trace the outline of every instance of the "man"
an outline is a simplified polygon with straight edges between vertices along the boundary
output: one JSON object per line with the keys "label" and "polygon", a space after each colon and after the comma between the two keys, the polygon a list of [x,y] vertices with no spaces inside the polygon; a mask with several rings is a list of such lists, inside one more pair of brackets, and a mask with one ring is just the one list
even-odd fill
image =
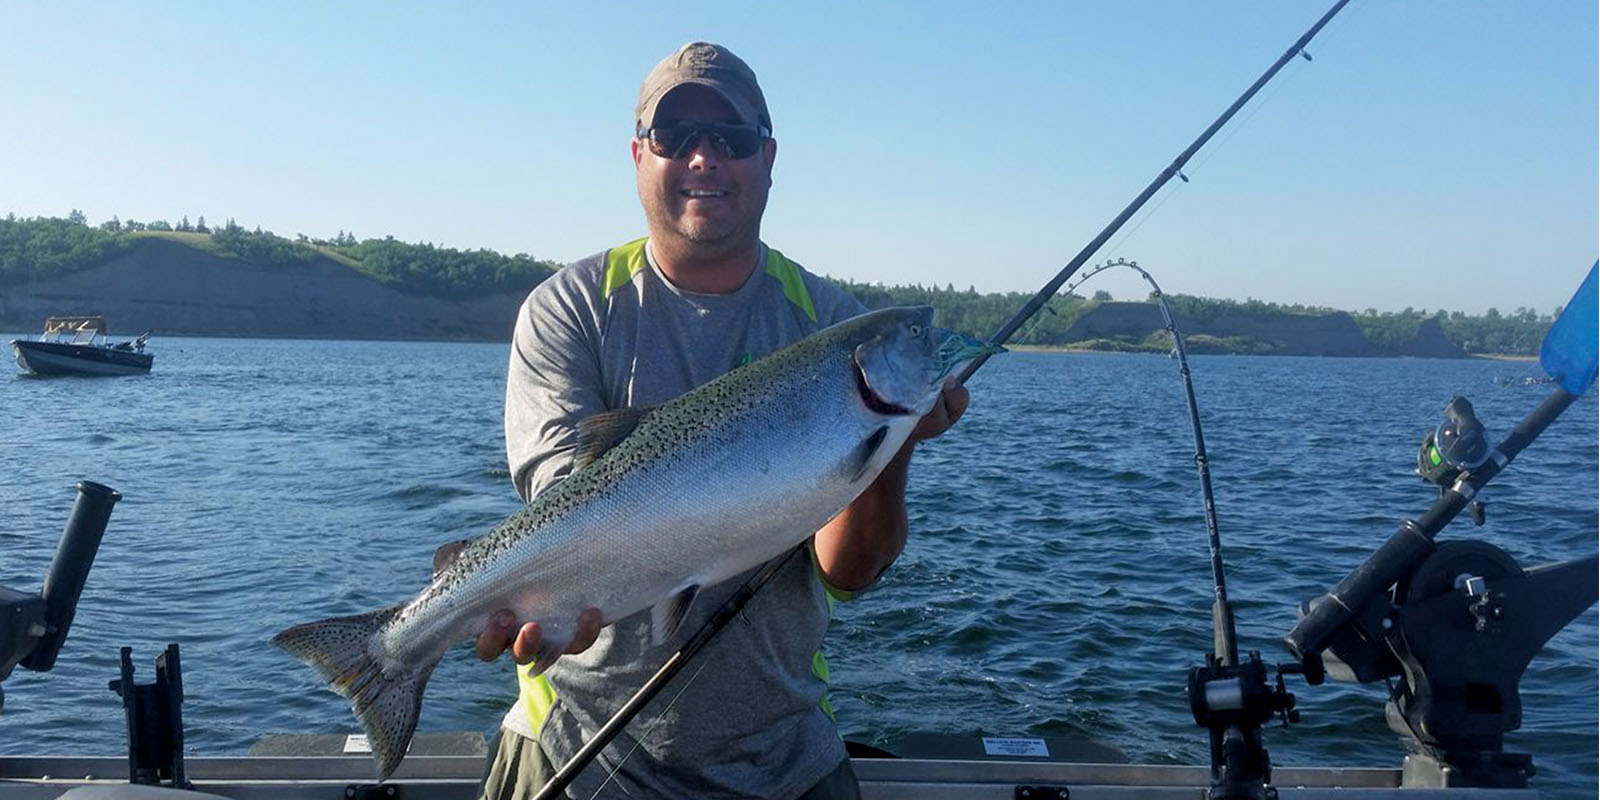
{"label": "man", "polygon": [[[571,469],[579,421],[608,409],[659,404],[803,336],[864,311],[859,303],[760,242],[759,232],[777,149],[765,100],[750,67],[722,46],[699,42],[686,45],[654,67],[641,87],[631,148],[649,236],[569,265],[534,289],[517,316],[504,412],[511,478],[525,501],[565,476]],[[908,443],[874,484],[808,542],[809,558],[792,560],[700,656],[578,777],[572,796],[693,797],[854,798],[859,794],[826,698],[826,666],[819,651],[833,601],[870,586],[900,553],[906,538],[904,488],[913,444]],[[498,613],[476,643],[480,657],[490,661],[509,648],[518,664],[520,698],[505,718],[485,779],[485,798],[530,797],[743,582],[743,577],[702,591],[680,632],[659,647],[651,646],[649,614],[602,621],[592,608],[580,618],[574,645],[539,678],[528,674],[540,639],[537,624],[519,624],[510,612]],[[967,393],[954,385],[918,427],[912,441],[942,434],[966,409]]]}

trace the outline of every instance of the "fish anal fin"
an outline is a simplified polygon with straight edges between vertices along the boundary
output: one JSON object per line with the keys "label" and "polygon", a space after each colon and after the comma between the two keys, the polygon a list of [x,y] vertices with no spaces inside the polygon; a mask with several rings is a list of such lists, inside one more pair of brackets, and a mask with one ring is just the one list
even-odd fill
{"label": "fish anal fin", "polygon": [[574,457],[574,469],[581,469],[597,460],[600,456],[627,437],[653,408],[653,407],[624,408],[603,412],[586,418],[579,423],[577,451]]}
{"label": "fish anal fin", "polygon": [[697,583],[678,590],[651,608],[652,632],[652,644],[658,646],[670,639],[681,627],[700,589]]}

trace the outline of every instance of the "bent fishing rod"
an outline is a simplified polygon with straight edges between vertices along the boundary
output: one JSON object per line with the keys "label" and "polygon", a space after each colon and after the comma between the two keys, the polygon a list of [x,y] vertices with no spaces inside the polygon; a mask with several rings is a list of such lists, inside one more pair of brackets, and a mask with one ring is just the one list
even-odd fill
{"label": "bent fishing rod", "polygon": [[[1127,206],[999,330],[988,343],[1003,345],[1021,326],[1038,313],[1067,280],[1103,246],[1123,225],[1175,176],[1188,181],[1181,169],[1296,55],[1311,60],[1305,48],[1327,23],[1346,6],[1350,0],[1339,0],[1286,51]],[[537,794],[534,800],[553,800],[561,795],[577,776],[643,708],[728,624],[801,548],[797,548],[784,557],[774,560],[755,575],[703,624],[684,647],[674,653],[652,677],[643,684],[593,738],[582,747]],[[972,361],[955,379],[962,384],[989,359],[987,353]],[[1235,649],[1219,641],[1219,657]]]}

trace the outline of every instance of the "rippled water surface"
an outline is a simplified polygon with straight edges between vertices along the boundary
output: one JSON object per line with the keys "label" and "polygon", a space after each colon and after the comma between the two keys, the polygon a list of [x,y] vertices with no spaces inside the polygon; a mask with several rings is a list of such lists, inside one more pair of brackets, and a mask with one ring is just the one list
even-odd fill
{"label": "rippled water surface", "polygon": [[[241,754],[263,733],[353,731],[349,707],[266,639],[290,623],[393,605],[423,585],[437,544],[483,532],[519,506],[505,471],[500,415],[507,348],[494,344],[158,339],[152,376],[112,379],[0,379],[0,584],[36,591],[81,479],[99,480],[122,492],[60,661],[49,675],[20,670],[5,682],[0,753],[119,753],[125,751],[121,701],[106,689],[121,646],[133,646],[141,681],[166,642],[182,644],[188,745],[197,754]],[[995,359],[972,381],[973,409],[957,429],[918,450],[910,493],[913,539],[879,588],[840,609],[827,647],[845,736],[885,745],[907,732],[1095,737],[1145,762],[1204,763],[1206,741],[1189,716],[1183,681],[1210,645],[1208,550],[1183,394],[1173,361],[1153,356],[1014,353]],[[1469,396],[1498,439],[1549,390],[1520,382],[1539,368],[1516,362],[1198,357],[1193,362],[1242,644],[1276,661],[1296,604],[1327,589],[1432,497],[1410,471],[1421,434],[1435,424],[1453,392]],[[1527,565],[1587,556],[1597,548],[1597,407],[1591,394],[1569,411],[1490,488],[1489,526],[1474,530],[1462,519],[1440,538],[1484,538]],[[1508,737],[1509,749],[1533,752],[1547,797],[1596,796],[1597,620],[1593,607],[1547,645],[1523,679],[1524,728]],[[1396,766],[1401,752],[1382,720],[1382,687],[1293,682],[1305,720],[1266,734],[1276,764]],[[449,654],[431,682],[422,729],[491,731],[514,694],[508,667],[481,664],[464,649]]]}

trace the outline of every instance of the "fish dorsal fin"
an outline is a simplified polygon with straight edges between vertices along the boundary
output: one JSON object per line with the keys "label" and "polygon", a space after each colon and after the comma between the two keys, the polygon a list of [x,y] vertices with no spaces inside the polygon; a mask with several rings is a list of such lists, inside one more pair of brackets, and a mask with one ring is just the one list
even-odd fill
{"label": "fish dorsal fin", "polygon": [[627,437],[654,407],[623,408],[604,412],[586,418],[579,423],[577,450],[574,461],[574,469],[581,469],[597,460],[600,456]]}
{"label": "fish dorsal fin", "polygon": [[700,588],[698,584],[682,588],[655,605],[651,610],[652,632],[652,645],[659,646],[673,636],[682,625]]}

